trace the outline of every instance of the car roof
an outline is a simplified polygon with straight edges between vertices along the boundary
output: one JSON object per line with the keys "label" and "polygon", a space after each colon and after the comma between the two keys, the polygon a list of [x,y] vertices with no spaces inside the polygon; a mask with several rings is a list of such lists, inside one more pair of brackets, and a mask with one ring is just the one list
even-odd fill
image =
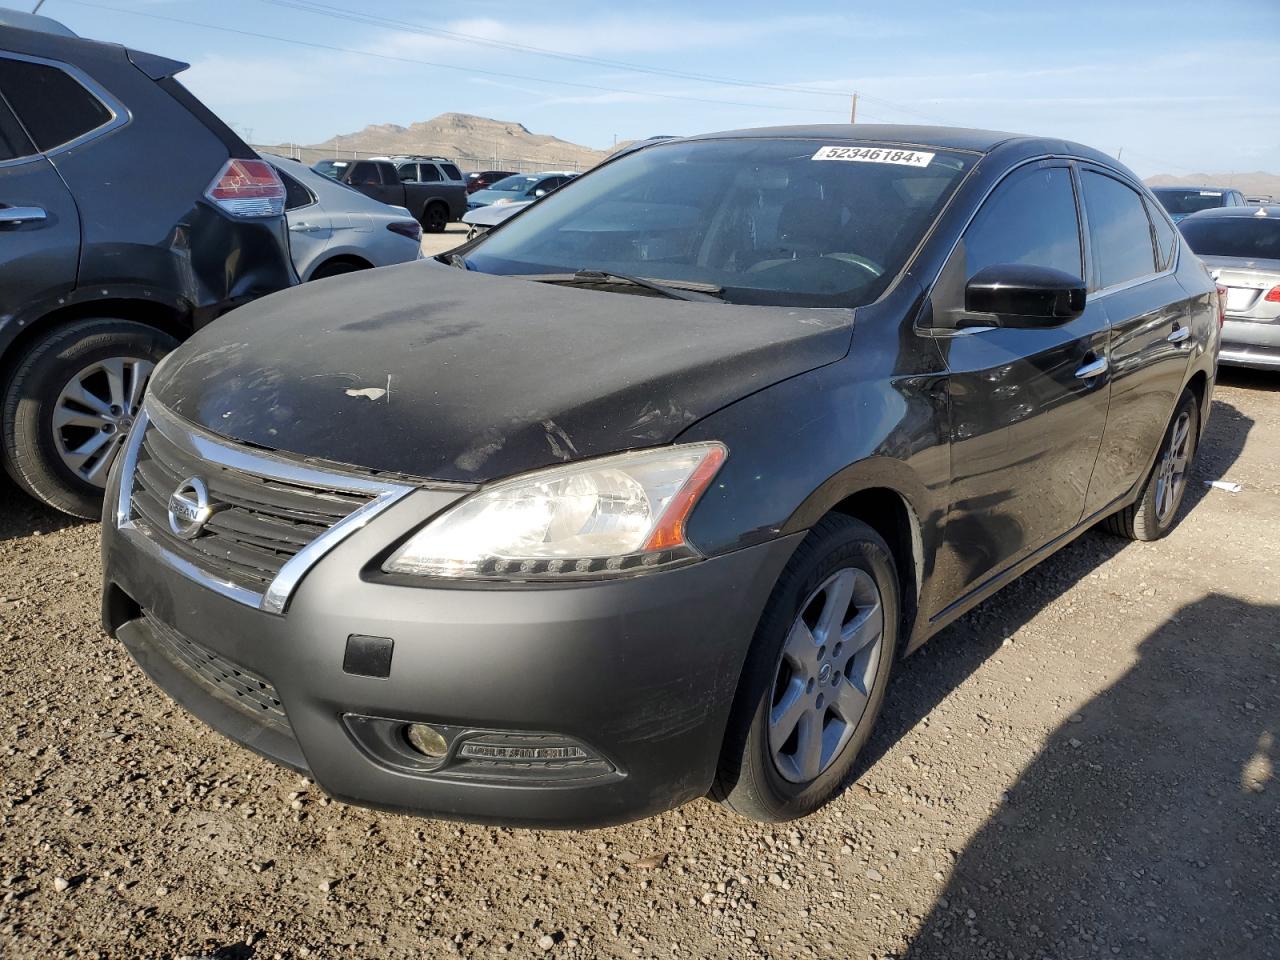
{"label": "car roof", "polygon": [[67,37],[78,37],[75,33],[62,23],[49,17],[6,8],[0,6],[0,26],[5,26],[47,33]]}
{"label": "car roof", "polygon": [[1225,193],[1235,190],[1237,188],[1206,185],[1163,185],[1149,188],[1154,192],[1170,190],[1185,191],[1207,191]]}
{"label": "car roof", "polygon": [[[1005,142],[1016,140],[1034,141],[1039,140],[1059,145],[1065,142],[1054,138],[1040,138],[999,131],[942,126],[897,124],[816,124],[741,129],[697,135],[679,139],[692,140],[734,138],[754,138],[835,139],[839,140],[897,142],[984,153]],[[1082,145],[1074,145],[1090,153],[1095,151]]]}
{"label": "car roof", "polygon": [[1280,220],[1280,204],[1273,203],[1267,205],[1255,206],[1216,207],[1196,212],[1185,217],[1182,222],[1218,218],[1271,218]]}

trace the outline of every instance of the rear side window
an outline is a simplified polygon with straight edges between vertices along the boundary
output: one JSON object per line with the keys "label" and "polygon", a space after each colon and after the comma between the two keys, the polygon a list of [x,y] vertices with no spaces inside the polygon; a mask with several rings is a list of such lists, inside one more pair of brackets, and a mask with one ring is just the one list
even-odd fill
{"label": "rear side window", "polygon": [[279,175],[285,187],[286,193],[285,210],[293,210],[308,206],[315,202],[315,198],[307,187],[283,170],[276,168]]}
{"label": "rear side window", "polygon": [[1137,192],[1112,177],[1087,170],[1082,175],[1085,204],[1097,289],[1102,289],[1153,274],[1156,268],[1149,221],[1141,198]]}
{"label": "rear side window", "polygon": [[375,164],[366,162],[357,162],[352,167],[348,182],[354,185],[380,185],[379,171]]}
{"label": "rear side window", "polygon": [[6,104],[0,98],[0,162],[7,161],[34,155],[35,151],[31,143]]}
{"label": "rear side window", "polygon": [[991,265],[1015,263],[1058,269],[1074,277],[1082,277],[1081,246],[1074,191],[1069,170],[1063,166],[1037,169],[1023,168],[1006,178],[979,211],[964,238],[967,278]]}
{"label": "rear side window", "polygon": [[451,163],[444,163],[442,168],[447,179],[456,181],[462,179],[462,175],[458,167]]}
{"label": "rear side window", "polygon": [[108,123],[113,117],[112,112],[77,80],[62,69],[48,65],[0,57],[0,90],[40,151],[46,152],[74,140]]}
{"label": "rear side window", "polygon": [[1156,267],[1160,272],[1171,268],[1175,259],[1177,236],[1175,229],[1155,206],[1147,201],[1147,209],[1155,233],[1156,243]]}

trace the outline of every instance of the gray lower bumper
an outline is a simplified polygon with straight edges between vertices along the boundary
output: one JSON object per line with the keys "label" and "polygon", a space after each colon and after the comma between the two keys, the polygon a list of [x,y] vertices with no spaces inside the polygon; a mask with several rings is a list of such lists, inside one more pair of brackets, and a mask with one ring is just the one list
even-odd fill
{"label": "gray lower bumper", "polygon": [[[370,560],[402,533],[412,509],[411,496],[333,550],[302,581],[285,616],[266,613],[220,595],[164,565],[104,524],[104,619],[107,630],[120,638],[151,677],[181,704],[220,731],[278,762],[310,771],[319,785],[339,799],[375,807],[467,820],[567,827],[616,823],[651,814],[703,795],[710,786],[743,660],[772,584],[801,537],[797,535],[671,571],[594,584],[529,588],[424,588],[377,581],[365,572]],[[343,717],[350,715],[517,731],[538,731],[576,738],[606,759],[616,774],[578,783],[535,784],[415,774],[381,763],[355,742]],[[141,610],[213,655],[270,682],[287,717],[283,733],[252,722],[168,652]],[[352,676],[342,666],[351,634],[394,639],[389,677]]]}
{"label": "gray lower bumper", "polygon": [[1223,327],[1219,361],[1223,364],[1269,369],[1280,369],[1280,322],[1268,322],[1262,323],[1232,318],[1228,315]]}

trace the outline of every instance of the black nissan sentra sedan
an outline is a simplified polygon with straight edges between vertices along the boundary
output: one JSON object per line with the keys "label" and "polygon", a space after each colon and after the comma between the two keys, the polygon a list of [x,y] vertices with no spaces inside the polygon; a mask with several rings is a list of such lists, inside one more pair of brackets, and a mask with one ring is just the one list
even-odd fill
{"label": "black nissan sentra sedan", "polygon": [[1117,162],[1080,144],[978,131],[896,126],[823,126],[742,131],[660,142],[608,162],[447,257],[317,283],[266,298],[218,320],[164,360],[111,479],[105,522],[105,624],[163,689],[213,727],[351,802],[442,817],[536,825],[601,825],[641,817],[708,794],[748,817],[776,821],[813,812],[846,783],[880,709],[894,664],[959,615],[1100,521],[1120,536],[1154,541],[1174,525],[1213,390],[1221,317],[1217,288],[1149,191]]}

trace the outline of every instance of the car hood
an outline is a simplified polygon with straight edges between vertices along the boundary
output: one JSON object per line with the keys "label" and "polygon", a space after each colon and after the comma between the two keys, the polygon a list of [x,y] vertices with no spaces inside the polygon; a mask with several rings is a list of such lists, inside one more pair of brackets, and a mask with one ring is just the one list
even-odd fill
{"label": "car hood", "polygon": [[745,395],[844,357],[851,341],[852,310],[744,306],[577,289],[476,273],[423,261],[306,284],[238,308],[199,332],[158,367],[149,389],[153,401],[213,433],[260,447],[428,479],[479,482],[559,462],[670,442],[692,423]]}
{"label": "car hood", "polygon": [[533,201],[518,201],[513,203],[503,204],[491,204],[471,210],[462,217],[462,222],[470,225],[483,226],[493,226],[512,216],[529,205]]}

